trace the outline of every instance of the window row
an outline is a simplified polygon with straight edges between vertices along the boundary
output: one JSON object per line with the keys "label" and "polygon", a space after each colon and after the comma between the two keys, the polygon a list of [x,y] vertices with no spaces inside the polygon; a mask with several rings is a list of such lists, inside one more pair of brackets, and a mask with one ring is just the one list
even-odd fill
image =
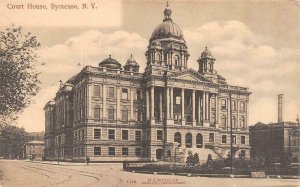
{"label": "window row", "polygon": [[[116,98],[116,87],[112,86],[109,86],[107,89],[107,97],[112,99]],[[93,88],[93,96],[96,97],[100,97],[102,96],[101,91],[101,85],[94,85]],[[129,100],[129,89],[127,88],[122,88],[121,91],[121,99],[125,100]],[[137,100],[141,100],[142,98],[142,92],[139,88],[137,91],[136,89],[135,98]]]}
{"label": "window row", "polygon": [[[128,122],[129,120],[129,112],[127,108],[125,107],[123,107],[121,111],[121,118],[122,122]],[[116,109],[112,106],[110,106],[107,110],[107,114],[108,120],[115,120],[115,115]],[[100,120],[102,112],[103,112],[99,105],[96,105],[94,109],[94,119],[96,120]],[[142,113],[141,111],[137,111],[136,114],[136,121],[142,121]]]}
{"label": "window row", "polygon": [[[94,156],[99,156],[103,155],[102,151],[102,147],[94,147]],[[114,147],[108,147],[108,156],[116,156],[116,148]],[[121,155],[124,156],[129,156],[129,148],[127,147],[122,147],[122,150]],[[142,154],[142,149],[138,147],[139,148],[135,148],[135,156],[141,156]]]}
{"label": "window row", "polygon": [[75,142],[79,141],[83,141],[85,138],[85,130],[83,129],[79,130],[81,129],[77,130],[75,130],[73,134],[73,138]]}
{"label": "window row", "polygon": [[[98,128],[95,128],[93,134],[93,136],[95,140],[99,140],[102,139],[102,132],[101,134],[102,129]],[[114,129],[108,129],[107,138],[109,140],[116,140],[116,130]],[[122,129],[121,132],[121,140],[130,140],[129,135],[129,130],[126,130]],[[142,139],[142,131],[140,130],[136,130],[135,133],[135,141],[141,141]]]}
{"label": "window row", "polygon": [[[239,110],[242,111],[246,111],[246,106],[244,101],[240,101],[239,104]],[[231,110],[233,111],[237,111],[237,101],[233,100],[231,102]],[[221,102],[221,109],[223,110],[227,109],[227,101],[226,99],[222,99]]]}
{"label": "window row", "polygon": [[[244,116],[240,116],[239,120],[239,124],[238,125],[237,118],[234,114],[231,119],[232,121],[232,127],[234,128],[238,127],[242,128],[246,128],[247,127],[246,124],[246,117]],[[230,127],[230,124],[228,124],[228,119],[226,115],[222,115],[221,120],[221,126],[224,127]]]}
{"label": "window row", "polygon": [[[240,143],[245,145],[246,143],[246,137],[244,136],[240,136]],[[226,144],[227,142],[227,135],[222,135],[222,144]],[[236,135],[233,135],[232,138],[233,144],[237,144],[237,139]],[[230,139],[229,141],[228,143],[230,143]],[[230,138],[230,136],[228,137]]]}

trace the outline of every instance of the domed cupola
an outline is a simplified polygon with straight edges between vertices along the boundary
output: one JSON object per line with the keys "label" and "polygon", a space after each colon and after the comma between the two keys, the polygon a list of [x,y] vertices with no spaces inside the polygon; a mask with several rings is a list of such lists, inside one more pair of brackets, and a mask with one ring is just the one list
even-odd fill
{"label": "domed cupola", "polygon": [[171,18],[172,11],[167,2],[167,7],[165,8],[164,13],[165,17],[162,23],[157,26],[155,30],[154,30],[150,39],[150,43],[152,40],[159,39],[168,38],[172,38],[176,40],[178,40],[185,43],[182,30],[180,28]]}
{"label": "domed cupola", "polygon": [[215,59],[211,52],[211,51],[208,50],[206,46],[205,49],[201,54],[201,57],[197,60],[199,64],[199,69],[198,71],[203,74],[207,74],[205,73],[212,74],[216,74],[216,71],[214,69],[214,63]]}
{"label": "domed cupola", "polygon": [[133,57],[132,53],[131,56],[127,61],[124,67],[125,72],[126,71],[130,71],[137,72],[139,71],[139,67],[141,67],[139,65]]}
{"label": "domed cupola", "polygon": [[120,69],[118,70],[122,69],[121,64],[116,60],[112,58],[111,59],[111,55],[108,56],[110,57],[104,60],[99,63],[99,67],[105,67],[111,69]]}
{"label": "domed cupola", "polygon": [[186,43],[184,39],[182,30],[180,28],[171,18],[172,11],[167,2],[167,6],[164,10],[164,18],[162,23],[157,26],[153,32],[149,41],[148,49],[145,54],[147,59],[147,64],[146,71],[148,70],[153,74],[160,74],[166,70],[170,70],[172,72],[179,71],[187,69],[187,63],[189,56],[187,49]]}

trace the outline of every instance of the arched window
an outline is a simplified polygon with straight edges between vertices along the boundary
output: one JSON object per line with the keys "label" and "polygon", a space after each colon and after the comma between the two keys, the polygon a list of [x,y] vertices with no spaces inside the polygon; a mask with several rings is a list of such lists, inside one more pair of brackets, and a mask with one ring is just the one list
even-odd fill
{"label": "arched window", "polygon": [[232,127],[235,128],[236,126],[236,117],[234,116],[232,116]]}
{"label": "arched window", "polygon": [[99,120],[100,118],[100,106],[96,105],[98,106],[95,106],[94,111],[94,119],[95,119]]}
{"label": "arched window", "polygon": [[128,121],[128,109],[124,107],[122,110],[122,122],[127,123]]}
{"label": "arched window", "polygon": [[242,101],[240,103],[240,111],[245,111],[245,103],[246,102]]}
{"label": "arched window", "polygon": [[179,56],[177,54],[174,58],[174,62],[175,66],[179,66]]}
{"label": "arched window", "polygon": [[227,127],[227,119],[225,115],[223,115],[221,119],[221,126],[223,127]]}
{"label": "arched window", "polygon": [[110,106],[108,110],[108,119],[110,120],[114,120],[115,119],[114,116],[114,107]]}
{"label": "arched window", "polygon": [[198,133],[196,137],[196,147],[198,148],[202,148],[203,146],[203,137],[201,133]]}
{"label": "arched window", "polygon": [[180,143],[179,144],[178,146],[180,147],[181,145],[181,133],[177,132],[174,134],[174,142]]}
{"label": "arched window", "polygon": [[221,101],[221,109],[224,110],[227,108],[226,105],[226,101],[227,100],[223,99]]}
{"label": "arched window", "polygon": [[192,146],[192,134],[191,133],[187,133],[185,137],[185,142],[186,140],[185,145],[186,143],[186,148],[191,148]]}
{"label": "arched window", "polygon": [[241,128],[245,128],[245,117],[242,116],[240,119],[240,126]]}
{"label": "arched window", "polygon": [[161,60],[161,55],[160,54],[156,54],[156,61],[160,62]]}

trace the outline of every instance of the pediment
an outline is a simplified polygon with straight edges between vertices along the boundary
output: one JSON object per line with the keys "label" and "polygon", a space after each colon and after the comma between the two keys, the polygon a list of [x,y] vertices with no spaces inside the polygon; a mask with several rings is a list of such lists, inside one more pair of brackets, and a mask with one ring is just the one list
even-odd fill
{"label": "pediment", "polygon": [[207,82],[208,82],[210,81],[198,72],[192,69],[187,69],[180,72],[177,72],[170,75],[169,76],[169,77],[178,79],[183,80],[190,81]]}

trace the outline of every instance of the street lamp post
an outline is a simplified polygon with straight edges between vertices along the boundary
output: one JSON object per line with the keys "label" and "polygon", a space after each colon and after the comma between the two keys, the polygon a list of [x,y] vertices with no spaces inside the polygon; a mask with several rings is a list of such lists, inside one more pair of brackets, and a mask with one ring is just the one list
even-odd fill
{"label": "street lamp post", "polygon": [[230,106],[229,110],[230,108],[229,114],[230,112],[229,116],[230,114],[230,151],[231,155],[230,153],[231,164],[230,168],[231,170],[231,174],[233,174],[233,136],[232,121],[232,106],[230,105],[232,105],[231,101],[232,103],[231,98],[232,100],[231,95],[231,93],[229,93],[229,108]]}

